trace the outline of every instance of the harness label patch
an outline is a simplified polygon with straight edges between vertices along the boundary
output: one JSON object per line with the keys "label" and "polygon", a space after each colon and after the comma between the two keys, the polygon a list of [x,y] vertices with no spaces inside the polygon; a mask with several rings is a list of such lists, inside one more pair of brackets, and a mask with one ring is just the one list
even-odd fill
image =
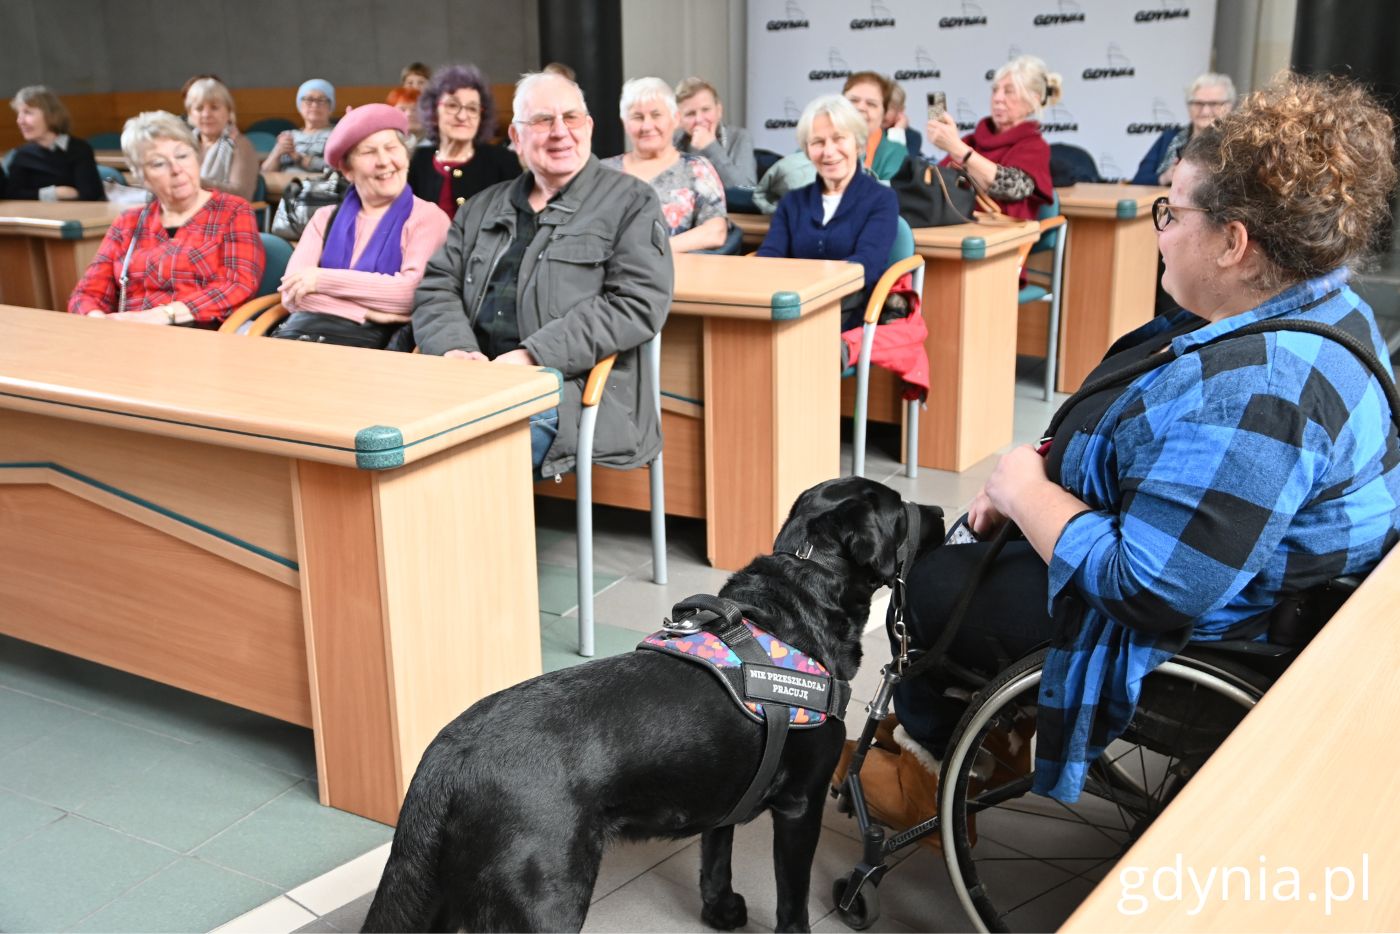
{"label": "harness label patch", "polygon": [[743,668],[746,697],[751,700],[772,702],[822,711],[827,709],[830,691],[830,679],[782,668],[745,664]]}

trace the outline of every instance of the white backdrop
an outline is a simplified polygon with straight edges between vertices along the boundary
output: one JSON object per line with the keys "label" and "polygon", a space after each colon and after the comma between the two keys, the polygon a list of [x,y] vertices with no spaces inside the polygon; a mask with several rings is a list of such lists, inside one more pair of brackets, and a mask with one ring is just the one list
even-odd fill
{"label": "white backdrop", "polygon": [[[1130,177],[1162,129],[1186,123],[1185,88],[1209,64],[1216,3],[1179,0],[749,0],[747,124],[757,146],[785,154],[796,147],[794,128],[805,104],[819,94],[839,93],[848,73],[870,69],[897,78],[907,91],[909,123],[923,134],[927,91],[945,91],[949,110],[967,132],[989,110],[990,74],[1008,59],[1024,53],[1038,55],[1064,77],[1062,103],[1046,109],[1041,119],[1047,141],[1075,144],[1091,153],[1105,178]],[[934,155],[925,139],[925,155]]]}

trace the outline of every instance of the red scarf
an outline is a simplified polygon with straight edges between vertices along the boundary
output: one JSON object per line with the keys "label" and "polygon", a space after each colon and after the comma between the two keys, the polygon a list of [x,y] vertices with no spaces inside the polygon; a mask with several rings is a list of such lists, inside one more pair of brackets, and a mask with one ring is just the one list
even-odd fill
{"label": "red scarf", "polygon": [[980,120],[973,132],[962,139],[979,154],[999,165],[1020,169],[1029,174],[1036,188],[1028,198],[1011,202],[999,202],[1007,215],[1024,219],[1036,219],[1039,208],[1052,202],[1054,190],[1050,172],[1050,149],[1041,134],[1038,121],[1028,120],[999,133],[994,129],[991,119],[987,117]]}

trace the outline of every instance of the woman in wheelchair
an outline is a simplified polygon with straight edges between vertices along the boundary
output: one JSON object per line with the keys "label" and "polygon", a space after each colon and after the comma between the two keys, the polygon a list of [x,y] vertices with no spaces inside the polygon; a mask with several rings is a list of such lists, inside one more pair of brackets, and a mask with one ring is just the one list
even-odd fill
{"label": "woman in wheelchair", "polygon": [[[951,665],[893,687],[899,736],[877,740],[859,771],[867,805],[876,816],[903,827],[931,817],[940,759],[945,782],[972,782],[965,796],[1016,773],[1024,777],[1004,798],[1030,791],[1066,805],[1109,789],[1130,842],[1152,816],[1123,817],[1129,784],[1110,744],[1133,741],[1149,749],[1172,746],[1161,786],[1179,786],[1218,741],[1165,718],[1147,726],[1148,695],[1174,702],[1150,674],[1185,649],[1266,641],[1270,613],[1281,600],[1337,577],[1367,573],[1400,535],[1400,454],[1387,349],[1370,310],[1349,286],[1349,267],[1366,257],[1385,218],[1396,177],[1393,120],[1365,90],[1338,79],[1289,76],[1250,96],[1241,108],[1193,137],[1153,218],[1165,264],[1164,286],[1184,309],[1125,335],[1057,414],[1046,442],[1006,453],[969,509],[968,524],[984,543],[943,546],[920,557],[908,580],[907,623],[913,647],[934,646],[972,568],[993,545],[984,542],[1011,523],[1025,538],[1012,536],[980,582],[946,654]],[[1021,676],[1020,705],[999,705],[976,721],[982,736],[1000,733],[975,762],[965,761],[969,687],[951,673],[971,671],[989,679],[971,705],[1014,694],[1009,682]],[[975,843],[974,806],[950,817],[949,795],[941,799],[944,847]],[[1030,666],[1010,664],[1049,645]],[[1243,673],[1238,679],[1253,697],[1261,690]]]}

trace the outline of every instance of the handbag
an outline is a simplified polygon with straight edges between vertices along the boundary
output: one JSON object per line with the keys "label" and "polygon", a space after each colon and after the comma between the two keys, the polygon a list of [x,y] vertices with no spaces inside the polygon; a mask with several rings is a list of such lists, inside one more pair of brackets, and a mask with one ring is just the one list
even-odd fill
{"label": "handbag", "polygon": [[978,193],[973,182],[964,171],[936,165],[911,153],[888,183],[898,199],[900,215],[913,227],[933,227],[974,222],[973,211],[978,205]]}
{"label": "handbag", "polygon": [[284,190],[272,226],[272,233],[289,241],[299,240],[306,226],[316,211],[323,207],[340,203],[349,187],[348,179],[334,170],[327,170],[324,175],[292,179]]}

